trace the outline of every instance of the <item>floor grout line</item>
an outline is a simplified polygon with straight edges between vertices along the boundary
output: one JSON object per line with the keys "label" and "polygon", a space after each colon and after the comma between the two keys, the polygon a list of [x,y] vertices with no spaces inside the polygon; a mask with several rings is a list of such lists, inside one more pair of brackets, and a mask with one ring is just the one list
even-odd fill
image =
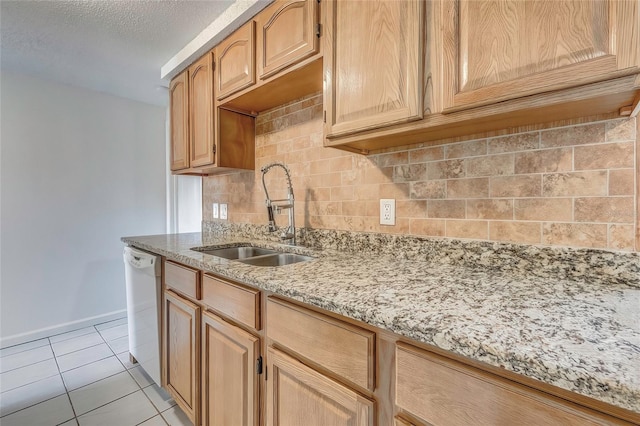
{"label": "floor grout line", "polygon": [[[74,420],[76,425],[80,425],[79,418],[98,409],[122,399],[138,392],[142,392],[155,412],[152,416],[135,425],[140,425],[158,416],[164,424],[169,424],[162,414],[176,407],[172,406],[162,411],[155,405],[145,390],[146,389],[154,386],[154,383],[149,383],[144,386],[137,381],[131,370],[140,366],[136,363],[129,369],[118,355],[128,353],[128,350],[116,353],[108,342],[126,337],[127,336],[120,336],[108,341],[104,337],[101,332],[108,329],[122,325],[124,323],[120,323],[102,330],[95,328],[100,324],[92,326],[103,341],[103,342],[60,355],[57,355],[53,349],[54,344],[85,336],[94,332],[93,331],[67,339],[56,342],[51,342],[50,338],[45,338],[48,343],[24,350],[26,351],[48,346],[53,356],[49,358],[17,368],[27,367],[53,359],[56,364],[57,371],[57,375],[52,375],[46,378],[43,378],[29,384],[35,383],[57,376],[62,381],[64,392],[47,399],[7,414],[1,417],[8,416],[30,408],[66,394],[70,406],[74,417],[59,423],[60,425]],[[128,393],[79,415],[76,411],[71,398],[71,392],[74,392],[108,379],[123,372],[127,373],[129,378],[135,383],[136,389]],[[124,370],[107,376],[100,379],[71,390],[70,391],[66,382],[65,382],[63,374],[112,357],[115,357]],[[89,363],[80,365],[68,370],[62,371],[61,370],[58,358],[98,346],[105,343],[111,354],[98,360],[95,360]],[[116,319],[115,321],[121,321],[121,319]],[[25,352],[20,350],[18,353]],[[23,344],[28,344],[28,341]],[[14,369],[7,371],[13,371]]]}

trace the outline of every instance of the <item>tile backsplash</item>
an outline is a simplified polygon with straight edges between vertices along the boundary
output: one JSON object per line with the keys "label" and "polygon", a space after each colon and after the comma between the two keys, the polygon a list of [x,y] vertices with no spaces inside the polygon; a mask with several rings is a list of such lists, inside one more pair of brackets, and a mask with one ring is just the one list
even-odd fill
{"label": "tile backsplash", "polygon": [[[556,246],[589,247],[628,251],[635,250],[636,198],[636,119],[619,119],[443,145],[418,146],[409,150],[366,156],[323,147],[322,94],[317,94],[263,113],[256,120],[256,171],[205,177],[203,181],[203,220],[212,221],[211,203],[217,202],[229,204],[229,221],[236,223],[267,224],[260,167],[275,160],[283,162],[290,167],[296,201],[296,223],[297,227],[497,241]],[[265,178],[271,198],[286,198],[286,183],[281,169],[272,169]],[[396,199],[396,226],[379,225],[379,198]],[[286,214],[276,216],[277,223],[286,224]]]}

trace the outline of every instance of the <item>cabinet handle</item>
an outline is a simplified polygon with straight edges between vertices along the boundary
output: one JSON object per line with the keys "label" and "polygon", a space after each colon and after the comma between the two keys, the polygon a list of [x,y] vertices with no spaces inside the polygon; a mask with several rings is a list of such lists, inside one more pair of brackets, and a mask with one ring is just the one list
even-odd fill
{"label": "cabinet handle", "polygon": [[257,375],[261,375],[263,371],[263,359],[260,355],[256,361],[256,373]]}

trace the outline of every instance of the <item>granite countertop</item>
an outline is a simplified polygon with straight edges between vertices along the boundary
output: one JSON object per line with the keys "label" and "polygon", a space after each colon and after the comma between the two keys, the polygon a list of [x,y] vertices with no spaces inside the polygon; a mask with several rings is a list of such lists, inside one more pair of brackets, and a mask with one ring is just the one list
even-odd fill
{"label": "granite countertop", "polygon": [[[359,254],[345,254],[330,250],[315,251],[296,247],[295,251],[316,257],[310,261],[279,267],[257,267],[192,251],[192,247],[233,244],[244,241],[240,238],[203,238],[203,233],[124,237],[123,242],[165,256],[170,259],[328,310],[464,356],[496,366],[636,412],[640,413],[640,289],[620,283],[605,284],[588,280],[542,277],[530,273],[474,267],[465,267],[399,258],[400,256],[375,256]],[[246,240],[256,246],[290,250],[291,247],[264,241]]]}

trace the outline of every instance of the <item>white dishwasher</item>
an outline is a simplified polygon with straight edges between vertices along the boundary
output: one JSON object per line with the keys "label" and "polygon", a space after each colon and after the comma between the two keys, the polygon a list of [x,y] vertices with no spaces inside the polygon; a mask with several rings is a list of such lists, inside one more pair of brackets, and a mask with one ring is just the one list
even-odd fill
{"label": "white dishwasher", "polygon": [[123,252],[125,266],[129,346],[129,352],[149,376],[160,386],[161,382],[160,365],[160,340],[161,272],[160,257],[133,247],[125,247]]}

